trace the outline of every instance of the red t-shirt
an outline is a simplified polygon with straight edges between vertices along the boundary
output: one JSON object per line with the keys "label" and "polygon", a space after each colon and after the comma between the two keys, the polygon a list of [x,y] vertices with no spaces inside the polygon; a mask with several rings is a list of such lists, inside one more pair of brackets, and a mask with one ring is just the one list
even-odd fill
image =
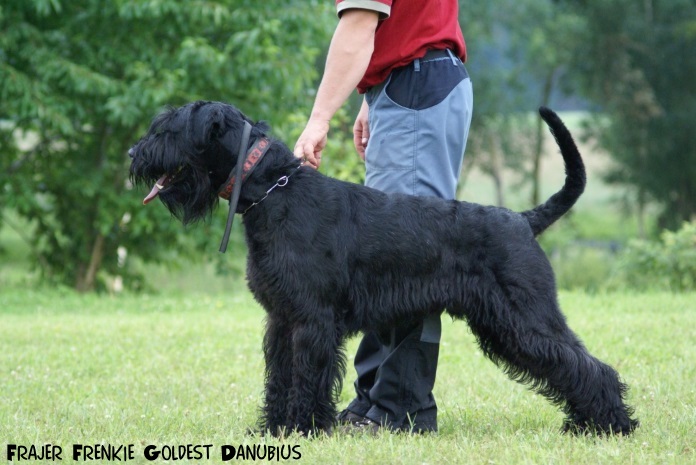
{"label": "red t-shirt", "polygon": [[368,67],[364,76],[358,85],[358,91],[362,93],[385,80],[393,69],[407,64],[418,58],[423,57],[428,50],[449,48],[465,62],[466,56],[466,47],[458,19],[458,1],[452,0],[335,0],[339,17],[343,11],[353,8],[377,11],[380,15],[380,21],[377,27],[375,39],[375,48]]}

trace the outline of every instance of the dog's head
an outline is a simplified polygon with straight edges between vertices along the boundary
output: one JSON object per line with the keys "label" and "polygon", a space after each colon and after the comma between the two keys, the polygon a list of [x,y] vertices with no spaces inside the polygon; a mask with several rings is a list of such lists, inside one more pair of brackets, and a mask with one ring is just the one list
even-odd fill
{"label": "dog's head", "polygon": [[[218,203],[218,193],[236,163],[238,147],[242,134],[244,122],[249,120],[234,106],[217,102],[205,102],[199,101],[177,108],[170,108],[154,118],[148,131],[129,151],[131,159],[130,173],[131,179],[135,184],[153,186],[144,203],[159,197],[172,214],[183,222],[188,223],[207,217]],[[253,134],[261,134],[268,129],[262,122],[254,125]]]}

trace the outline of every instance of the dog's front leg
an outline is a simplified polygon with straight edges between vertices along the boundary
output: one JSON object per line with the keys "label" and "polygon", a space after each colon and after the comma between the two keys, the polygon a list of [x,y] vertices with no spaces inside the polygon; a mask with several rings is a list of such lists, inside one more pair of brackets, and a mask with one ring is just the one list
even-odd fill
{"label": "dog's front leg", "polygon": [[342,346],[343,330],[335,326],[333,313],[322,314],[318,312],[312,315],[318,317],[312,321],[294,325],[292,337],[293,352],[292,371],[292,387],[290,394],[288,410],[293,429],[307,435],[321,431],[330,432],[336,417],[336,397],[340,391],[345,364]]}
{"label": "dog's front leg", "polygon": [[269,432],[275,436],[283,435],[286,429],[290,426],[287,422],[288,418],[288,396],[292,381],[292,336],[289,323],[284,319],[269,313],[266,324],[266,331],[263,344],[265,363],[265,397],[262,409],[261,428],[263,432]]}

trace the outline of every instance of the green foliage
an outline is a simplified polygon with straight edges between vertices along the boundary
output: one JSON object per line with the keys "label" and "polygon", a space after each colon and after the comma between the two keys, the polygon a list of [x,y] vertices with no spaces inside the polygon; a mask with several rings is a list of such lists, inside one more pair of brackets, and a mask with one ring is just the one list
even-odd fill
{"label": "green foliage", "polygon": [[617,253],[636,233],[637,226],[630,220],[607,209],[595,209],[590,211],[580,210],[573,210],[548,229],[538,240],[545,251],[553,267],[558,288],[568,290],[582,290],[588,292],[597,292],[605,289],[617,260]]}
{"label": "green foliage", "polygon": [[[129,288],[144,288],[147,263],[182,267],[182,258],[202,256],[225,273],[240,274],[244,252],[240,229],[236,226],[231,249],[224,259],[207,257],[205,251],[215,254],[225,213],[185,232],[159,206],[140,207],[143,194],[128,183],[126,151],[152,118],[164,105],[177,105],[197,98],[231,101],[251,117],[269,119],[277,136],[291,145],[307,119],[326,46],[336,20],[333,2],[314,0],[202,0],[180,1],[144,0],[4,0],[0,12],[0,222],[7,207],[22,217],[26,229],[19,234],[31,245],[32,261],[48,281],[89,290],[116,276],[123,276]],[[501,169],[514,170],[522,183],[538,176],[538,161],[527,158],[540,146],[539,132],[522,114],[544,102],[551,88],[577,86],[585,97],[603,109],[608,117],[593,121],[592,132],[617,163],[606,179],[634,190],[640,206],[654,200],[665,207],[660,226],[674,226],[696,214],[696,140],[692,136],[696,107],[691,76],[696,75],[696,3],[692,0],[649,0],[638,4],[625,0],[590,0],[579,2],[543,0],[498,0],[486,2],[461,2],[461,22],[470,52],[468,65],[475,87],[475,111],[466,163],[475,163],[502,185]],[[364,177],[363,166],[352,147],[351,128],[360,99],[354,98],[334,120],[322,172],[359,183]]]}
{"label": "green foliage", "polygon": [[696,100],[692,75],[696,74],[696,36],[693,32],[693,25],[696,20],[696,2],[692,0],[650,0],[636,3],[630,0],[590,0],[582,2],[564,2],[583,19],[583,27],[573,29],[572,70],[584,94],[601,108],[609,117],[608,125],[597,122],[594,128],[600,142],[610,153],[617,165],[607,176],[608,181],[632,187],[640,207],[652,200],[663,206],[660,226],[674,228],[682,222],[690,220],[696,211],[696,139],[692,136],[696,119]]}
{"label": "green foliage", "polygon": [[634,289],[658,289],[679,292],[696,290],[696,222],[686,223],[677,231],[663,231],[658,241],[640,240],[631,241],[621,255],[616,279]]}
{"label": "green foliage", "polygon": [[592,247],[580,244],[576,244],[563,249],[559,249],[558,253],[550,258],[552,263],[557,283],[559,289],[580,291],[592,293],[605,290],[607,280],[612,272],[612,263],[615,259],[615,253],[603,247]]}
{"label": "green foliage", "polygon": [[[460,5],[460,20],[466,38],[468,53],[467,65],[474,84],[474,112],[465,161],[467,169],[473,165],[492,177],[498,189],[498,204],[504,206],[502,175],[504,169],[515,170],[522,182],[532,184],[531,200],[525,205],[534,205],[539,203],[541,161],[544,138],[548,137],[545,125],[536,115],[536,109],[542,105],[550,107],[552,95],[558,89],[558,78],[570,58],[569,31],[580,26],[577,15],[559,9],[553,0],[498,0],[489,2],[467,2]],[[532,111],[535,115],[531,122],[527,116]]]}
{"label": "green foliage", "polygon": [[11,207],[30,222],[33,255],[46,278],[87,291],[99,286],[99,275],[124,275],[135,286],[142,281],[130,267],[132,260],[119,259],[118,248],[144,261],[167,261],[201,249],[212,250],[210,226],[192,229],[186,238],[164,208],[141,208],[142,193],[129,184],[127,151],[152,118],[164,105],[177,105],[196,99],[231,101],[253,118],[268,118],[277,125],[297,113],[307,114],[312,101],[309,91],[318,75],[313,62],[328,39],[334,19],[333,7],[322,2],[230,0],[226,1],[82,0],[5,0],[0,11],[0,112],[2,147],[0,154],[0,204]]}

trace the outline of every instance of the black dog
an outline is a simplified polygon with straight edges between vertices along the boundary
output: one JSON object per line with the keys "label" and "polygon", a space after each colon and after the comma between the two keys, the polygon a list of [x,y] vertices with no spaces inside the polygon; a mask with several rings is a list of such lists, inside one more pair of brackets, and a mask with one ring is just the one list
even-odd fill
{"label": "black dog", "polygon": [[627,389],[612,368],[593,357],[567,325],[558,305],[553,270],[534,237],[568,211],[585,189],[585,169],[571,135],[554,112],[543,107],[539,112],[554,134],[567,167],[565,186],[544,204],[522,213],[464,202],[388,194],[359,185],[338,181],[301,164],[283,143],[266,137],[267,126],[249,121],[235,106],[214,102],[197,102],[159,114],[146,134],[131,150],[131,178],[138,183],[157,183],[144,203],[158,196],[174,215],[186,223],[208,216],[218,202],[218,197],[229,198],[240,144],[245,124],[252,124],[250,148],[243,144],[246,157],[237,213],[242,213],[248,246],[248,285],[267,313],[267,326],[263,345],[266,367],[262,428],[275,435],[287,430],[309,434],[319,430],[330,431],[335,421],[335,406],[345,370],[344,341],[355,332],[388,328],[395,324],[445,310],[451,317],[467,320],[483,352],[513,379],[528,384],[566,412],[565,431],[628,434],[638,426],[623,398]]}

